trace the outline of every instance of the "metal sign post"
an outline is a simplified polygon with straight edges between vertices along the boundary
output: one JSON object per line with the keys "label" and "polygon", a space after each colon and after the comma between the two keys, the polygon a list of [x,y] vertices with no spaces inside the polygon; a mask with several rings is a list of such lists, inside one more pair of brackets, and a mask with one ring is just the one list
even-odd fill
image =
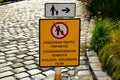
{"label": "metal sign post", "polygon": [[55,67],[55,80],[61,80],[61,67]]}

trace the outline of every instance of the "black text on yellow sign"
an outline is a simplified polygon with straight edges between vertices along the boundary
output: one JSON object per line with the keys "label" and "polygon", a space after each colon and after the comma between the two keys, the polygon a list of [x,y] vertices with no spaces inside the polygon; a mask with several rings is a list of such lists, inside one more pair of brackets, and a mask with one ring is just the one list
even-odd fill
{"label": "black text on yellow sign", "polygon": [[40,49],[39,53],[40,57],[39,62],[40,60],[40,66],[75,66],[79,65],[79,61],[80,47],[80,19],[40,19]]}

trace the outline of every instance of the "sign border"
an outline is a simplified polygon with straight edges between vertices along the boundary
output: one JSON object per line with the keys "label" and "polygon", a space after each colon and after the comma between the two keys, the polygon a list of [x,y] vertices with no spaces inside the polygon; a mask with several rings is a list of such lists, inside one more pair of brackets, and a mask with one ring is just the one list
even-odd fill
{"label": "sign border", "polygon": [[[51,17],[75,17],[76,15],[76,3],[45,3],[45,11],[43,12],[45,12],[44,16],[48,18]],[[74,12],[74,16],[46,16],[46,5],[49,4],[74,4],[75,5]]]}
{"label": "sign border", "polygon": [[[80,43],[81,29],[81,19],[79,18],[73,18],[71,19],[39,19],[39,66],[42,67],[67,67],[71,66],[72,67],[79,66],[80,64]],[[79,42],[78,47],[78,64],[77,65],[73,65],[59,66],[40,66],[41,62],[40,64],[40,57],[41,59],[40,52],[41,47],[40,49],[41,45],[40,47],[41,42],[40,29],[41,25],[40,27],[41,21],[42,20],[59,20],[57,21],[62,20],[79,20],[79,33],[78,44]]]}

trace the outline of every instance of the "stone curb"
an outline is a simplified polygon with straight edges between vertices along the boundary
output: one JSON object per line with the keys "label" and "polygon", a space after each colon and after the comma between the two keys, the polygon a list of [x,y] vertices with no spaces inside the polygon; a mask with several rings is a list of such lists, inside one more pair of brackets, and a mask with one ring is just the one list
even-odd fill
{"label": "stone curb", "polygon": [[[112,80],[110,76],[108,76],[108,75],[105,71],[104,73],[102,66],[101,68],[101,64],[98,57],[97,53],[95,51],[88,48],[86,50],[86,54],[88,61],[90,69],[93,75],[93,80]],[[87,37],[88,35],[87,39],[87,43],[86,41],[88,47],[90,44],[90,38],[91,40],[92,33],[91,33],[95,25],[94,19],[91,19],[89,27]]]}

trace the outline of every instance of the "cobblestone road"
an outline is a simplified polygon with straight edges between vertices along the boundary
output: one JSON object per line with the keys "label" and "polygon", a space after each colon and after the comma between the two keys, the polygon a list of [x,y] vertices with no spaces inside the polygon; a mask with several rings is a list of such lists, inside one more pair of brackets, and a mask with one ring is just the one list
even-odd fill
{"label": "cobblestone road", "polygon": [[[93,72],[89,64],[89,61],[96,61],[96,59],[97,59],[99,65],[99,61],[98,58],[91,58],[90,59],[91,55],[93,55],[92,57],[97,56],[92,54],[87,56],[86,51],[87,50],[83,47],[86,45],[87,39],[89,42],[89,35],[88,37],[89,28],[88,28],[90,24],[88,20],[85,19],[86,14],[86,10],[84,5],[79,1],[73,0],[65,0],[67,1],[61,0],[26,0],[24,1],[18,2],[4,5],[0,6],[0,80],[54,80],[54,73],[55,75],[54,67],[39,67],[39,20],[40,18],[44,18],[44,3],[49,2],[71,2],[76,3],[77,6],[76,11],[76,17],[81,18],[81,46],[82,44],[80,51],[80,65],[76,67],[62,67],[62,80],[93,80],[94,76]],[[98,69],[101,70],[101,67],[97,66],[97,68],[93,65],[97,65],[95,64],[90,64],[94,67],[98,70]],[[105,76],[104,75],[102,76],[98,74],[101,74],[100,72],[96,72],[95,76],[97,73],[100,78]],[[106,79],[99,79],[102,80],[108,80],[108,76],[107,78],[105,75]],[[91,52],[87,51],[87,53],[94,53],[95,52]]]}

